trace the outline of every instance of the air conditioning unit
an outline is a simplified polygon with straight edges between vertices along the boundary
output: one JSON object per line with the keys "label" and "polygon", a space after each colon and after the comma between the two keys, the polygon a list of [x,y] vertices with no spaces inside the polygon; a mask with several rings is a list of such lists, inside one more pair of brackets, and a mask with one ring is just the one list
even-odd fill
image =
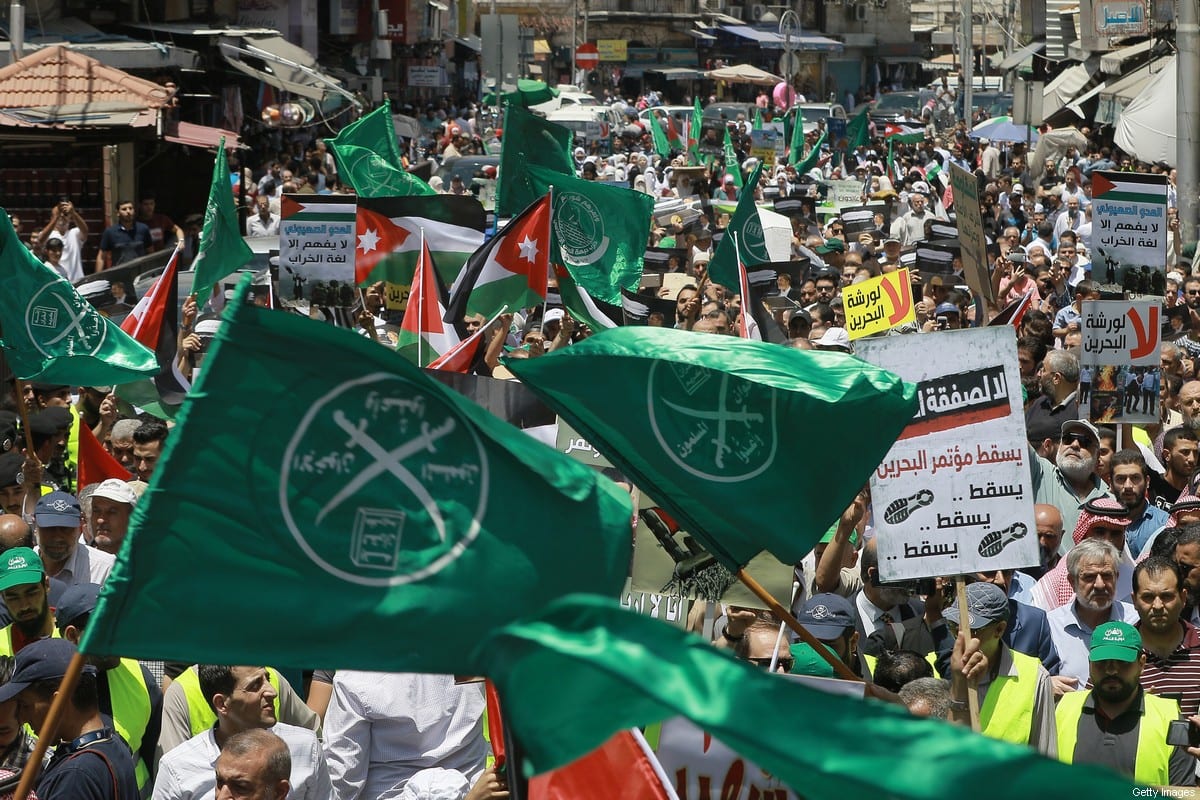
{"label": "air conditioning unit", "polygon": [[759,22],[768,11],[768,7],[765,5],[756,3],[749,6],[748,10],[750,18],[753,22]]}
{"label": "air conditioning unit", "polygon": [[729,16],[740,20],[744,18],[744,7],[740,6],[730,6],[722,12]]}
{"label": "air conditioning unit", "polygon": [[868,7],[864,4],[859,4],[854,6],[854,19],[859,22],[865,22],[868,18]]}

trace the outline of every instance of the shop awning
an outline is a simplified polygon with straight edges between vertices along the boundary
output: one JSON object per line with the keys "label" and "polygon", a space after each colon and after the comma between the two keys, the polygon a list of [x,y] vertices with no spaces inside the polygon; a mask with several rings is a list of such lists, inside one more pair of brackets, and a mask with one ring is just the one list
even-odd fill
{"label": "shop awning", "polygon": [[843,43],[835,39],[827,37],[813,35],[795,37],[792,42],[795,50],[800,51],[808,51],[842,53],[844,49]]}
{"label": "shop awning", "polygon": [[758,29],[742,25],[722,25],[721,30],[744,39],[751,41],[763,47],[783,49],[784,38],[777,33],[772,31]]}
{"label": "shop awning", "polygon": [[481,52],[482,48],[480,37],[472,35],[466,36],[455,36],[454,39],[456,46],[462,46],[477,52]]}
{"label": "shop awning", "polygon": [[243,36],[239,37],[220,37],[219,42],[220,52],[230,66],[273,87],[320,102],[331,92],[355,102],[353,95],[342,87],[339,81],[323,73],[313,56],[303,49],[288,42],[279,36]]}
{"label": "shop awning", "polygon": [[1066,69],[1045,86],[1043,102],[1043,118],[1047,118],[1070,103],[1089,82],[1094,74],[1094,69],[1090,69],[1085,65],[1080,64]]}
{"label": "shop awning", "polygon": [[200,147],[215,150],[223,137],[227,149],[236,149],[241,146],[236,133],[218,128],[180,121],[175,132],[165,133],[163,138],[168,141],[190,146]]}
{"label": "shop awning", "polygon": [[693,30],[688,30],[686,33],[690,36],[700,41],[715,41],[716,37],[703,31]]}
{"label": "shop awning", "polygon": [[1118,75],[1127,69],[1127,62],[1139,56],[1147,54],[1153,46],[1153,40],[1148,40],[1144,42],[1119,49],[1101,56],[1100,63],[1101,71],[1109,75]]}
{"label": "shop awning", "polygon": [[552,55],[552,51],[548,40],[544,39],[535,39],[533,52],[535,57]]}
{"label": "shop awning", "polygon": [[1042,51],[1045,47],[1045,40],[1040,40],[1029,44],[1010,54],[1003,58],[998,65],[998,69],[1004,71],[1016,68],[1018,67],[1035,54]]}
{"label": "shop awning", "polygon": [[689,80],[697,80],[704,77],[703,72],[693,69],[678,67],[651,67],[646,69],[646,72],[662,75],[666,80],[674,81]]}

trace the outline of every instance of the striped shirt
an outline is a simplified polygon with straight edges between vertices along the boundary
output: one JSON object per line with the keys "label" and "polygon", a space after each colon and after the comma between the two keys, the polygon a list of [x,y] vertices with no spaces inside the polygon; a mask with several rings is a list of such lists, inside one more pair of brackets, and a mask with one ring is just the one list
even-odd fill
{"label": "striped shirt", "polygon": [[1178,646],[1165,660],[1147,651],[1147,658],[1140,681],[1142,686],[1156,695],[1178,698],[1183,717],[1200,714],[1200,631],[1190,623],[1181,620],[1180,624],[1184,626],[1184,634]]}

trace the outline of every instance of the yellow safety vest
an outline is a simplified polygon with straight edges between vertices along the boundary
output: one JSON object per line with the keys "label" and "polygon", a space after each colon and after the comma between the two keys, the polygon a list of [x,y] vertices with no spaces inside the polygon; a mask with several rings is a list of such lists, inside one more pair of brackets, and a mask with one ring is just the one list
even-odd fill
{"label": "yellow safety vest", "polygon": [[1036,658],[1010,649],[1017,676],[1002,675],[997,677],[989,687],[980,711],[981,732],[988,737],[1018,744],[1029,744],[1030,740],[1038,679],[1039,662]]}
{"label": "yellow safety vest", "polygon": [[79,434],[80,426],[84,424],[79,413],[74,404],[70,404],[67,409],[71,412],[72,422],[65,451],[64,464],[73,481],[72,487],[76,493],[83,487],[78,485],[79,441]]}
{"label": "yellow safety vest", "polygon": [[[0,630],[0,655],[12,657],[15,656],[12,635],[12,631],[13,625],[11,624]],[[52,632],[50,638],[62,638],[59,631],[56,626]]]}
{"label": "yellow safety vest", "polygon": [[117,666],[106,673],[108,682],[114,727],[131,749],[136,760],[135,771],[139,788],[143,788],[149,777],[149,770],[139,752],[151,715],[151,705],[149,693],[139,661],[123,657]]}
{"label": "yellow safety vest", "polygon": [[[1133,777],[1136,782],[1148,785],[1170,785],[1169,762],[1173,747],[1165,744],[1170,721],[1181,718],[1177,701],[1143,692],[1144,712],[1139,727]],[[1090,690],[1066,693],[1059,701],[1056,711],[1058,758],[1065,763],[1072,763],[1077,742],[1078,728],[1086,698],[1091,694]]]}
{"label": "yellow safety vest", "polygon": [[[208,698],[204,697],[199,683],[197,669],[193,666],[184,671],[174,682],[182,686],[187,702],[191,731],[191,735],[194,736],[211,728],[217,721],[217,716]],[[273,703],[277,720],[280,712],[280,687],[278,673],[268,667],[267,672],[268,680],[276,691],[276,696]]]}
{"label": "yellow safety vest", "polygon": [[[863,652],[862,657],[865,662],[868,673],[866,677],[873,678],[874,673],[879,657],[864,653]],[[933,667],[936,675],[937,667],[937,652],[931,652],[924,655],[925,660]]]}

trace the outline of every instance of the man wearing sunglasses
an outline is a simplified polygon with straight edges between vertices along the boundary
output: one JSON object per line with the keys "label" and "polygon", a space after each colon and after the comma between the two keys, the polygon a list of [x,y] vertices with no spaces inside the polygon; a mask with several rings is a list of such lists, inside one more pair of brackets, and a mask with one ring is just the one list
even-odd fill
{"label": "man wearing sunglasses", "polygon": [[1074,529],[1079,519],[1081,508],[1091,500],[1113,497],[1095,471],[1100,439],[1098,430],[1090,421],[1070,419],[1061,424],[1061,436],[1053,463],[1039,455],[1031,445],[1029,455],[1035,503],[1043,503],[1056,506],[1062,515],[1064,527]]}

